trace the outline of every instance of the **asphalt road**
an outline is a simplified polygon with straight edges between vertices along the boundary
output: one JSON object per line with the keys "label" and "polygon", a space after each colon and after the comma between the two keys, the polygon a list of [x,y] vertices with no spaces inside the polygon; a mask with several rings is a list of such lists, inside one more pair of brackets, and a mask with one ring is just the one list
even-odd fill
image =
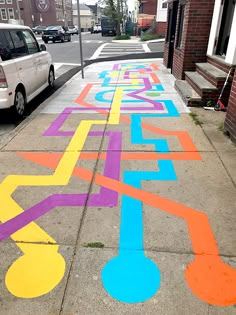
{"label": "asphalt road", "polygon": [[[47,51],[51,53],[54,63],[65,63],[80,64],[80,56],[79,35],[73,35],[71,42],[58,43],[60,42],[54,43],[50,42],[46,45],[47,47]],[[97,49],[100,46],[104,43],[110,43],[114,37],[109,36],[107,37],[102,37],[100,33],[98,34],[82,33],[82,38],[83,56],[84,60],[90,59],[90,58],[94,53]]]}

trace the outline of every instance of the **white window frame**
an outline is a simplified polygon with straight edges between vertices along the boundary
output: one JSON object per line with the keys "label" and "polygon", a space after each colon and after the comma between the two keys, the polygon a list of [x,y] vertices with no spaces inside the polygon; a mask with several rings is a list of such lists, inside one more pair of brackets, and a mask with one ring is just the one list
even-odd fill
{"label": "white window frame", "polygon": [[[8,8],[8,19],[15,19],[15,13],[13,8]],[[11,14],[13,15],[13,17],[11,17]],[[10,11],[10,10],[12,10]],[[11,13],[10,12],[11,12]]]}
{"label": "white window frame", "polygon": [[[1,19],[4,20],[8,20],[7,12],[6,8],[2,8],[0,9],[1,15]],[[5,11],[5,14],[6,18],[3,18],[2,12]]]}
{"label": "white window frame", "polygon": [[7,5],[8,4],[12,4],[12,0],[6,0]]}
{"label": "white window frame", "polygon": [[5,0],[0,0],[0,4],[5,4]]}

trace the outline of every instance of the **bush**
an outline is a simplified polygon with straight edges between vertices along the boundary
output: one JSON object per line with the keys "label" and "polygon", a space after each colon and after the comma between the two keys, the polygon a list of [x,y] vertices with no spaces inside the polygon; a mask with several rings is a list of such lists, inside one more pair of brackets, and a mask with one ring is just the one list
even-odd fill
{"label": "bush", "polygon": [[141,39],[142,41],[146,41],[150,40],[163,38],[163,36],[158,34],[147,34],[145,35],[141,35]]}
{"label": "bush", "polygon": [[123,35],[117,35],[115,38],[115,40],[126,40],[130,39],[130,35],[126,34],[121,34]]}

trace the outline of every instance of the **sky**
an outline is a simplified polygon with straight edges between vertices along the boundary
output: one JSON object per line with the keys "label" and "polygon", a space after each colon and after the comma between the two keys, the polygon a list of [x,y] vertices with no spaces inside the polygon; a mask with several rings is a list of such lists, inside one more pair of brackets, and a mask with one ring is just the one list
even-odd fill
{"label": "sky", "polygon": [[[80,0],[80,3],[88,4],[89,5],[93,5],[97,3],[97,0]],[[129,10],[130,11],[134,10],[134,0],[127,0],[127,2]],[[76,3],[76,0],[72,0],[73,3]]]}

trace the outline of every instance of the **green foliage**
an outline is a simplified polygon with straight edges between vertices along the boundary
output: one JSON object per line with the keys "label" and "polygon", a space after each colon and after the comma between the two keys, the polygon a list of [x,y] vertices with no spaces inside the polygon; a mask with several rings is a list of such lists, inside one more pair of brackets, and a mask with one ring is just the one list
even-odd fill
{"label": "green foliage", "polygon": [[94,242],[86,244],[85,243],[84,247],[97,248],[103,248],[104,246],[104,244],[100,242]]}
{"label": "green foliage", "polygon": [[117,35],[115,38],[115,40],[126,40],[130,39],[130,35],[126,34],[120,34],[122,35]]}
{"label": "green foliage", "polygon": [[197,125],[202,126],[203,122],[199,120],[198,115],[198,114],[192,112],[190,113],[189,114],[189,115],[193,120],[196,126]]}
{"label": "green foliage", "polygon": [[146,41],[150,40],[163,38],[164,37],[158,34],[145,34],[147,35],[143,34],[145,35],[141,35],[141,41]]}

